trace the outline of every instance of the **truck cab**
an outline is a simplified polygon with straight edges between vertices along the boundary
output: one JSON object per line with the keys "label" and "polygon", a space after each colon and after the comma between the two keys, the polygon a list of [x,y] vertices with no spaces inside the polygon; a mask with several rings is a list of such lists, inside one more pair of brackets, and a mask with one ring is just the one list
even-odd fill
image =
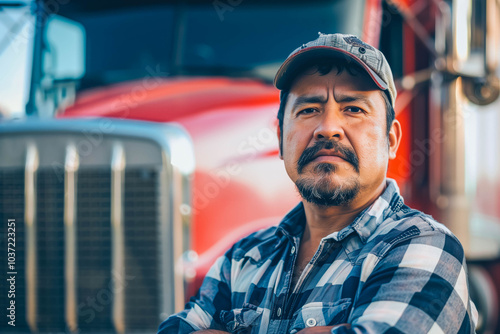
{"label": "truck cab", "polygon": [[[498,162],[498,135],[492,124],[499,124],[497,42],[500,31],[495,25],[498,2],[444,1],[317,0],[310,2],[272,0],[158,1],[41,0],[21,2],[0,2],[2,11],[24,11],[30,29],[25,36],[31,54],[24,120],[0,124],[0,152],[6,159],[0,162],[1,220],[16,219],[16,328],[1,322],[1,332],[72,332],[133,333],[152,332],[170,314],[181,309],[188,298],[195,293],[212,262],[241,237],[274,224],[300,200],[280,161],[276,133],[279,92],[271,84],[277,68],[299,42],[313,40],[319,33],[341,32],[356,35],[384,52],[394,72],[398,90],[395,112],[405,134],[396,159],[389,167],[388,176],[396,180],[407,203],[442,220],[460,239],[468,253],[472,294],[482,317],[478,332],[489,333],[497,329],[500,264],[500,176],[495,172]],[[5,273],[1,272],[0,288],[7,288]],[[7,227],[1,227],[0,235],[7,235]]]}

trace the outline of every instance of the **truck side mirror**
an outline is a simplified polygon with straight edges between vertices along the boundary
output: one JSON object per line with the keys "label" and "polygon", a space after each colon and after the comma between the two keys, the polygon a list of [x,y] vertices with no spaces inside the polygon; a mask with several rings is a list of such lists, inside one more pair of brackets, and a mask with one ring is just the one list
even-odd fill
{"label": "truck side mirror", "polygon": [[51,15],[47,20],[44,30],[43,36],[44,40],[42,61],[41,65],[42,69],[42,79],[40,83],[40,93],[37,99],[37,106],[38,114],[42,116],[51,116],[55,113],[74,103],[76,96],[78,81],[85,73],[85,31],[82,25],[76,22],[57,15]]}
{"label": "truck side mirror", "polygon": [[44,70],[45,74],[51,76],[54,80],[73,79],[79,79],[84,75],[85,69],[85,30],[79,23],[57,15],[52,15],[47,22],[45,35],[47,46],[44,62]]}
{"label": "truck side mirror", "polygon": [[489,104],[498,98],[500,90],[498,75],[496,71],[499,61],[500,39],[500,4],[498,0],[453,0],[452,5],[452,49],[450,53],[451,57],[448,68],[451,72],[464,77],[464,92],[470,101],[479,105]]}

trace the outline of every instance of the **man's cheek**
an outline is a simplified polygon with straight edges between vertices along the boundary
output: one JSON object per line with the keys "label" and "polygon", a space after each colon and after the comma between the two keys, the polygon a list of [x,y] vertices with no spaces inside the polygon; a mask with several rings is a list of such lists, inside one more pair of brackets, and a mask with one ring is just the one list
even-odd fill
{"label": "man's cheek", "polygon": [[377,159],[376,155],[374,153],[374,156],[372,157],[365,154],[356,152],[357,157],[359,162],[359,169],[362,170],[368,170],[368,171],[374,167],[374,159]]}

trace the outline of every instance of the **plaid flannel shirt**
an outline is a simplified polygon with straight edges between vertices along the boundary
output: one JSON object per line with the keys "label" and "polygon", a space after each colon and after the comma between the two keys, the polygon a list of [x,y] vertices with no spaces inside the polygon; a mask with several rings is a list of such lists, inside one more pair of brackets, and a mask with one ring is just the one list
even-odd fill
{"label": "plaid flannel shirt", "polygon": [[182,312],[171,316],[161,324],[158,333],[188,333],[202,329],[217,329],[233,333],[295,333],[306,327],[351,323],[351,329],[341,326],[330,333],[474,333],[477,320],[477,312],[469,297],[464,252],[457,238],[445,227],[429,216],[405,206],[395,181],[388,180],[387,188],[377,200],[348,226],[323,238],[316,253],[304,270],[295,288],[291,290],[292,273],[305,222],[304,206],[300,203],[277,226],[256,232],[235,244],[224,256],[220,257],[208,272],[197,296],[193,297]]}

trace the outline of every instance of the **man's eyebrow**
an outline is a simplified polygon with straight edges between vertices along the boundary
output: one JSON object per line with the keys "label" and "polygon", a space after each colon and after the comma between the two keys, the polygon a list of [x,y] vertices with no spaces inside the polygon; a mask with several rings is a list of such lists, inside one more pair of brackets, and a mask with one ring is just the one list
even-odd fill
{"label": "man's eyebrow", "polygon": [[373,108],[373,102],[363,94],[336,94],[334,97],[336,102],[339,103],[360,102],[365,104],[372,108]]}
{"label": "man's eyebrow", "polygon": [[297,97],[292,106],[292,109],[295,109],[303,105],[312,104],[323,104],[327,102],[329,98],[322,96],[300,96],[298,97]]}

